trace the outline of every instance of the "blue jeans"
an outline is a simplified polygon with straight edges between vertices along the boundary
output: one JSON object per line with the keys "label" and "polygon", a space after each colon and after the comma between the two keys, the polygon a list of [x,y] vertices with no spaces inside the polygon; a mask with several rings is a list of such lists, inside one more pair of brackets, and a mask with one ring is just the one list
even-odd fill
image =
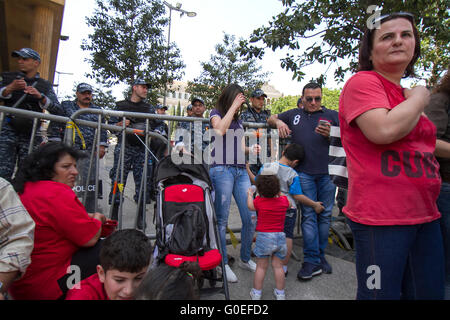
{"label": "blue jeans", "polygon": [[224,264],[228,263],[226,247],[226,229],[228,222],[229,212],[231,201],[231,197],[233,196],[238,207],[242,222],[241,235],[241,242],[240,257],[242,261],[246,262],[250,260],[251,254],[251,248],[255,227],[251,217],[257,214],[247,208],[247,191],[251,184],[245,167],[240,167],[224,165],[211,167],[209,172],[214,189],[214,207],[217,219],[220,240],[224,256]]}
{"label": "blue jeans", "polygon": [[301,187],[304,195],[314,201],[322,201],[325,209],[322,213],[317,214],[312,207],[301,205],[302,212],[301,223],[303,241],[304,261],[314,264],[320,264],[320,258],[324,256],[324,251],[328,243],[329,231],[332,211],[334,203],[336,187],[332,182],[329,175],[311,175],[299,172]]}
{"label": "blue jeans", "polygon": [[444,262],[442,238],[438,219],[429,223],[414,225],[376,226],[359,224],[347,219],[353,234],[356,253],[356,271],[358,283],[357,300],[374,299],[390,300],[407,299],[442,299],[444,295]]}
{"label": "blue jeans", "polygon": [[441,186],[441,190],[437,202],[438,208],[442,216],[440,220],[441,229],[444,247],[445,267],[446,280],[445,283],[445,299],[450,301],[450,183],[444,181]]}
{"label": "blue jeans", "polygon": [[286,237],[284,232],[258,232],[257,234],[254,252],[257,258],[269,258],[273,255],[277,257],[281,260],[283,260],[286,258],[287,250]]}

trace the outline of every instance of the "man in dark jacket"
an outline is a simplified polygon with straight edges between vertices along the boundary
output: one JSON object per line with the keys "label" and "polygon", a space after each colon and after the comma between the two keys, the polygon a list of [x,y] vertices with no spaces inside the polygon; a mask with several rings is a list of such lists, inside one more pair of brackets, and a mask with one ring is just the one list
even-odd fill
{"label": "man in dark jacket", "polygon": [[[128,134],[126,136],[126,146],[124,158],[124,166],[123,181],[120,183],[120,170],[116,182],[116,172],[121,169],[118,165],[122,146],[122,137],[119,133],[118,142],[114,151],[114,164],[110,172],[111,183],[112,187],[109,197],[109,203],[113,205],[112,219],[117,219],[120,202],[120,195],[117,191],[119,188],[124,190],[129,172],[132,170],[135,184],[135,191],[134,200],[139,207],[139,211],[137,227],[141,230],[145,230],[145,223],[143,223],[143,208],[145,207],[142,202],[138,204],[139,197],[139,193],[144,166],[146,149],[144,137],[138,137]],[[151,114],[155,114],[155,108],[149,104],[145,102],[148,91],[148,85],[144,80],[140,80],[135,81],[132,87],[132,93],[129,99],[123,100],[116,103],[116,110],[121,111]],[[151,154],[148,156],[147,169],[146,203],[150,203],[151,195],[151,181],[152,165],[154,160]],[[143,130],[145,130],[145,118],[129,118],[125,120],[125,126]],[[122,119],[111,117],[109,122],[118,126],[123,126]],[[113,193],[116,193],[114,203],[112,203]],[[150,129],[156,126],[150,121]]]}
{"label": "man in dark jacket", "polygon": [[[23,48],[12,52],[12,57],[16,57],[20,71],[12,72],[5,72],[1,74],[0,93],[0,100],[2,100],[5,106],[36,112],[43,112],[45,109],[51,113],[59,113],[60,106],[55,93],[50,82],[40,77],[38,70],[41,60],[40,56],[35,50],[28,48]],[[0,176],[8,180],[12,179],[16,163],[20,164],[21,160],[27,155],[33,126],[33,120],[12,114],[6,114],[2,123],[0,137]],[[34,148],[42,141],[41,136],[36,136],[34,140]]]}

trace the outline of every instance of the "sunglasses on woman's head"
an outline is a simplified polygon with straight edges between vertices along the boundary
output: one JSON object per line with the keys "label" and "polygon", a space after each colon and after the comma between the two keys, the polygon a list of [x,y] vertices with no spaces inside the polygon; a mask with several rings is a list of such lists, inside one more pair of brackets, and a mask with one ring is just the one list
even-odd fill
{"label": "sunglasses on woman's head", "polygon": [[396,13],[384,14],[386,15],[375,16],[370,24],[374,27],[370,28],[373,29],[377,28],[376,24],[377,25],[378,24],[378,28],[381,23],[388,18],[406,18],[414,24],[414,15],[410,13],[406,12],[394,12]]}

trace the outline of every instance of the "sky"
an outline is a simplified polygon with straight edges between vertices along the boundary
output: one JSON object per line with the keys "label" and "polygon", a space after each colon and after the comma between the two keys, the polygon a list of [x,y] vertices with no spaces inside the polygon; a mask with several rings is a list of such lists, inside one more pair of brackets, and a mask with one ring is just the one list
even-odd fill
{"label": "sky", "polygon": [[[171,36],[171,42],[175,42],[179,49],[186,67],[183,81],[192,80],[200,75],[202,70],[200,62],[209,61],[211,55],[215,53],[214,49],[217,44],[222,42],[224,32],[231,35],[235,35],[236,39],[248,37],[254,29],[267,24],[275,16],[284,9],[280,0],[166,0],[170,4],[174,5],[181,3],[181,9],[198,13],[195,17],[180,16],[180,12],[172,11]],[[94,0],[66,0],[61,34],[69,37],[68,41],[60,41],[55,79],[57,93],[60,98],[73,93],[74,84],[81,82],[93,82],[84,75],[90,72],[90,65],[84,60],[89,56],[88,52],[81,50],[80,46],[83,40],[88,38],[88,34],[92,32],[85,22],[85,16],[92,16],[96,5]],[[259,63],[263,72],[271,72],[268,82],[285,95],[297,95],[301,93],[301,88],[313,77],[318,77],[327,67],[318,63],[302,70],[307,75],[301,83],[292,79],[292,73],[281,68],[279,59],[285,56],[285,51],[274,52],[267,50],[263,59]],[[330,89],[344,86],[334,83],[332,73],[334,69],[330,68],[327,85]],[[116,86],[112,88],[115,98],[122,98],[123,86]],[[168,16],[170,11],[166,7]],[[167,38],[168,27],[165,34]]]}

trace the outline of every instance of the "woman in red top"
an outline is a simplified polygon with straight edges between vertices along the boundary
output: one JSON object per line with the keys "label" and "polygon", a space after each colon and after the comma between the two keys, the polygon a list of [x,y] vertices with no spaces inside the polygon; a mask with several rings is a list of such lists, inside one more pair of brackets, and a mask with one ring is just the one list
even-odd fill
{"label": "woman in red top", "polygon": [[[19,194],[23,204],[36,224],[34,246],[31,256],[32,261],[21,279],[13,283],[9,291],[15,300],[47,299],[51,300],[63,298],[68,286],[73,285],[87,276],[85,268],[79,264],[75,265],[72,258],[81,248],[92,247],[97,244],[101,233],[101,226],[106,218],[100,213],[88,214],[72,189],[77,175],[76,162],[80,156],[77,151],[63,144],[51,142],[42,146],[26,158],[20,168],[13,183],[15,189]],[[95,272],[96,263],[91,270]]]}
{"label": "woman in red top", "polygon": [[417,86],[411,89],[405,89],[400,86],[401,79],[414,73],[413,67],[420,54],[420,39],[411,13],[395,13],[379,17],[372,22],[373,29],[367,29],[361,43],[359,59],[359,72],[348,80],[341,94],[339,115],[342,143],[346,152],[349,180],[348,201],[343,210],[347,217],[354,236],[356,252],[356,267],[358,282],[357,299],[439,299],[443,297],[443,252],[438,220],[440,216],[436,203],[441,182],[437,162],[433,155],[436,139],[436,128],[422,113],[429,100],[429,92],[424,86]]}

